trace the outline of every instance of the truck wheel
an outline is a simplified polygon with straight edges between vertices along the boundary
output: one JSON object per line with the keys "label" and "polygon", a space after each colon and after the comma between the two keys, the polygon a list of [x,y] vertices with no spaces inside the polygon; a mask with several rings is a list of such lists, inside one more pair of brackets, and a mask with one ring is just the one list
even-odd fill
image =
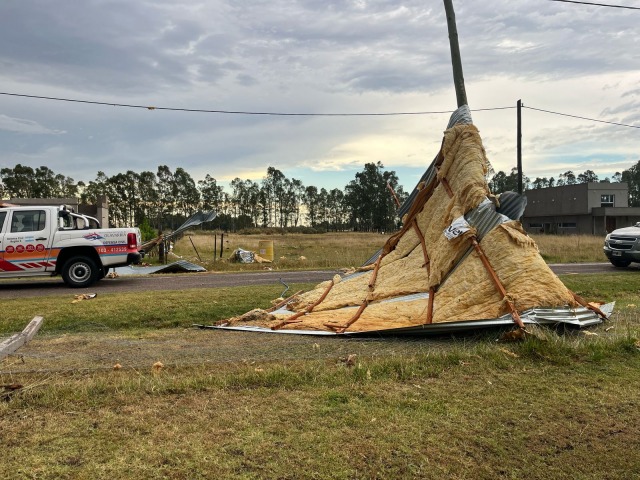
{"label": "truck wheel", "polygon": [[64,281],[68,286],[76,288],[88,287],[97,281],[99,277],[99,270],[94,261],[87,257],[80,256],[76,257],[73,257],[64,264],[62,271],[62,277]]}
{"label": "truck wheel", "polygon": [[620,259],[615,259],[611,258],[610,260],[611,264],[615,266],[615,267],[624,268],[629,266],[631,262],[632,261]]}

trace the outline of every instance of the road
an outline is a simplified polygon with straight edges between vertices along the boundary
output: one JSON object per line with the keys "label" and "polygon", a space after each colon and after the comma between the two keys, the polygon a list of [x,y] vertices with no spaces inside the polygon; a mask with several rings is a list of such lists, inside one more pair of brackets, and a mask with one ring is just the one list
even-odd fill
{"label": "road", "polygon": [[[63,296],[91,292],[106,294],[113,293],[139,291],[156,291],[185,289],[230,287],[246,285],[256,285],[279,284],[280,277],[285,283],[318,283],[331,278],[338,272],[334,270],[322,271],[280,271],[237,273],[197,273],[124,276],[114,279],[104,279],[88,289],[71,289],[65,286],[59,277],[51,278],[39,277],[14,280],[0,280],[0,297],[5,299],[44,296]],[[607,263],[586,263],[584,264],[551,264],[551,269],[557,274],[606,274],[628,270],[640,270],[635,264],[628,269],[618,269]]]}

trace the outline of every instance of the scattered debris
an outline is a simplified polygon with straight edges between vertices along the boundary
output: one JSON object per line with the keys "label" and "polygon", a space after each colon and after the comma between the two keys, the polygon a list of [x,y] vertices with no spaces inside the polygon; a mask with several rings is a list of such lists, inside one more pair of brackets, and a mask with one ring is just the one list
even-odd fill
{"label": "scattered debris", "polygon": [[162,362],[158,361],[154,363],[152,367],[154,371],[158,371],[164,368],[164,364]]}
{"label": "scattered debris", "polygon": [[605,332],[608,332],[616,327],[612,326],[609,326],[611,327],[607,327],[605,330]]}
{"label": "scattered debris", "polygon": [[11,400],[12,395],[17,391],[23,389],[23,384],[14,383],[12,384],[4,385],[0,385],[0,389],[4,390],[4,393],[0,395],[0,399],[7,402]]}
{"label": "scattered debris", "polygon": [[344,362],[346,366],[351,367],[355,366],[356,362],[357,354],[350,354],[346,357],[340,357],[339,359],[343,364]]}
{"label": "scattered debris", "polygon": [[113,367],[113,370],[118,370],[122,369],[122,365],[120,363],[116,363]]}
{"label": "scattered debris", "polygon": [[521,357],[517,354],[509,350],[504,348],[500,348],[499,350],[507,355],[512,357],[514,358],[518,358]]}
{"label": "scattered debris", "polygon": [[250,323],[255,322],[270,322],[276,319],[276,317],[267,311],[262,309],[257,308],[250,311],[238,317],[229,320],[225,320],[225,322],[232,321],[237,321]]}
{"label": "scattered debris", "polygon": [[229,258],[229,261],[234,262],[247,264],[254,263],[272,263],[272,261],[264,258],[252,251],[236,248],[238,249],[234,250]]}
{"label": "scattered debris", "polygon": [[585,330],[580,332],[585,336],[598,336],[598,333]]}
{"label": "scattered debris", "polygon": [[206,268],[192,263],[185,260],[178,260],[178,261],[165,265],[145,267],[140,267],[132,266],[116,268],[116,272],[121,275],[144,274],[169,273],[205,272],[206,272]]}
{"label": "scattered debris", "polygon": [[43,321],[43,317],[39,316],[35,316],[29,323],[22,332],[15,334],[4,341],[0,342],[0,360],[13,353],[32,339],[38,331]]}
{"label": "scattered debris", "polygon": [[77,303],[84,300],[94,299],[97,295],[97,293],[86,293],[88,294],[84,294],[74,295],[74,300],[70,303]]}
{"label": "scattered debris", "polygon": [[526,340],[526,336],[529,332],[522,328],[517,329],[509,331],[504,333],[499,339],[500,342],[514,342]]}
{"label": "scattered debris", "polygon": [[113,272],[109,272],[106,276],[106,278],[112,279],[120,277],[119,276],[119,274],[115,271],[111,271]]}

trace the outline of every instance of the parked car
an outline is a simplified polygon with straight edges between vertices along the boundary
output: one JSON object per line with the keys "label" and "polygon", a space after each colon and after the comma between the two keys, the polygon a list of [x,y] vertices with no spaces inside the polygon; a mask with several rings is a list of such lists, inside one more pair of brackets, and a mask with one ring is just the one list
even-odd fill
{"label": "parked car", "polygon": [[622,268],[627,267],[633,262],[640,262],[640,222],[632,226],[614,230],[606,236],[603,249],[605,254],[609,260],[614,266]]}

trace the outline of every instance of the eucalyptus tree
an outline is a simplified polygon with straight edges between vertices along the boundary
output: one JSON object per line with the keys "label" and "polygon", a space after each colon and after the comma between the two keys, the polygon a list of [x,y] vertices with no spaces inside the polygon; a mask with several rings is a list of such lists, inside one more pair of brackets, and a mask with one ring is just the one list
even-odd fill
{"label": "eucalyptus tree", "polygon": [[591,170],[586,170],[586,171],[582,173],[577,176],[577,182],[580,183],[596,183],[600,180],[597,174]]}
{"label": "eucalyptus tree", "polygon": [[157,167],[157,189],[158,193],[156,206],[158,214],[158,221],[159,229],[162,230],[166,227],[173,228],[174,219],[173,218],[176,206],[176,195],[174,177],[169,166],[162,165]]}
{"label": "eucalyptus tree", "polygon": [[217,212],[220,212],[224,198],[224,190],[222,186],[218,184],[216,179],[207,173],[204,179],[197,182],[201,197],[202,209],[208,211],[213,210]]}
{"label": "eucalyptus tree", "polygon": [[640,206],[640,160],[634,165],[620,174],[620,178],[622,182],[626,182],[628,186],[628,202],[629,206],[634,207]]}
{"label": "eucalyptus tree", "polygon": [[382,162],[365,164],[363,171],[356,173],[355,178],[345,188],[345,202],[349,209],[349,220],[351,225],[355,230],[370,231],[388,231],[395,229],[396,219],[396,206],[393,199],[388,190],[387,183],[400,195],[405,195],[402,189],[398,184],[398,177],[394,171],[385,171]]}
{"label": "eucalyptus tree", "polygon": [[265,227],[277,225],[279,222],[280,207],[279,203],[282,199],[282,195],[284,190],[284,182],[285,176],[281,171],[273,167],[269,166],[265,177],[263,177],[261,187],[261,205],[263,220],[263,226]]}
{"label": "eucalyptus tree", "polygon": [[189,173],[181,167],[178,167],[175,171],[173,177],[175,200],[178,212],[186,218],[194,214],[198,209],[200,202],[200,193],[196,186],[195,182]]}
{"label": "eucalyptus tree", "polygon": [[578,183],[575,175],[572,170],[571,172],[570,170],[566,172],[561,174],[560,174],[556,183],[556,186],[560,186],[571,185]]}
{"label": "eucalyptus tree", "polygon": [[317,225],[319,204],[320,199],[318,189],[316,186],[307,186],[304,191],[302,198],[303,205],[306,207],[306,216],[309,223],[313,228]]}
{"label": "eucalyptus tree", "polygon": [[289,226],[297,226],[300,220],[300,216],[301,198],[304,192],[304,186],[300,180],[293,178],[291,179],[285,178],[283,182],[283,187],[279,197],[280,215],[280,226],[285,228]]}
{"label": "eucalyptus tree", "polygon": [[21,198],[34,198],[35,176],[35,171],[30,166],[24,166],[20,164],[16,164],[14,168],[4,168],[0,169],[0,177],[4,186],[4,195],[8,197]]}
{"label": "eucalyptus tree", "polygon": [[344,192],[337,188],[335,188],[329,191],[326,202],[328,219],[330,227],[335,231],[342,230],[345,222],[345,215]]}
{"label": "eucalyptus tree", "polygon": [[159,226],[158,222],[160,215],[158,211],[158,201],[157,178],[155,173],[151,171],[142,171],[138,176],[138,192],[139,198],[137,203],[136,224],[140,224],[146,219],[150,225],[154,225]]}

